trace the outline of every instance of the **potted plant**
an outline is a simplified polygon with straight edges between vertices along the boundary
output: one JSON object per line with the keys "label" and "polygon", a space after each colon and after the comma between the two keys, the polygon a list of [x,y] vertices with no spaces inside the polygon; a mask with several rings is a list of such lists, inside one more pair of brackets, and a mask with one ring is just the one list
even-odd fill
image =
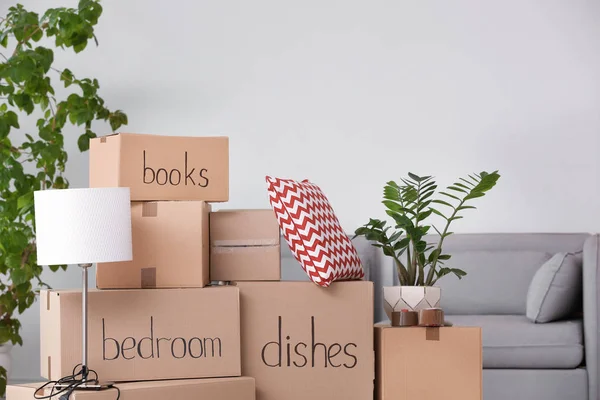
{"label": "potted plant", "polygon": [[[432,176],[421,176],[411,173],[401,180],[402,184],[391,181],[385,185],[383,195],[386,212],[395,222],[393,229],[385,220],[373,219],[356,230],[355,236],[362,236],[371,241],[373,246],[382,248],[384,254],[394,260],[400,286],[384,287],[384,306],[390,320],[392,312],[404,309],[417,311],[421,309],[440,306],[441,289],[433,285],[441,278],[449,274],[453,274],[460,279],[467,274],[462,269],[445,267],[444,262],[450,259],[451,255],[443,252],[444,240],[453,233],[448,230],[454,221],[463,218],[463,213],[469,209],[476,209],[470,204],[473,200],[482,197],[496,185],[500,175],[496,171],[491,173],[483,172],[462,178],[442,191],[437,191],[438,186]],[[444,222],[443,228],[439,229],[428,221],[433,214],[440,216]],[[432,228],[438,236],[427,236]],[[441,198],[434,198],[437,193]],[[435,242],[430,241],[435,238]]]}
{"label": "potted plant", "polygon": [[[98,120],[108,121],[114,131],[127,122],[127,116],[121,111],[110,111],[98,93],[99,85],[97,79],[76,77],[68,68],[57,68],[54,58],[54,49],[71,49],[76,53],[83,51],[90,40],[96,41],[93,30],[103,10],[98,1],[81,0],[76,8],[51,8],[42,15],[27,10],[21,5],[10,7],[7,14],[0,19],[0,247],[0,353],[15,344],[22,344],[18,316],[34,303],[39,288],[46,286],[41,279],[42,267],[37,265],[34,220],[33,193],[37,190],[52,188],[66,188],[69,184],[63,175],[68,158],[64,146],[63,130],[68,121],[82,131],[77,140],[79,149],[85,152],[89,147],[89,140],[96,136],[91,123]],[[7,364],[0,365],[0,396],[4,394],[7,376]],[[34,130],[30,131],[20,128],[20,122],[28,117],[36,121]],[[56,80],[60,80],[65,88],[60,90],[60,97],[55,89]],[[52,272],[67,266],[50,266]],[[37,45],[43,38],[45,46]]]}

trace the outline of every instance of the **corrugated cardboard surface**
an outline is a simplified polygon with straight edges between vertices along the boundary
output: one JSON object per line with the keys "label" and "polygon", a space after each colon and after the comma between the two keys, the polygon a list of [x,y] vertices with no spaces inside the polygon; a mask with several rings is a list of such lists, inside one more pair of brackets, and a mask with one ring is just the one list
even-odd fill
{"label": "corrugated cardboard surface", "polygon": [[274,212],[270,209],[258,209],[254,210],[222,210],[211,213],[211,246],[236,245],[270,245],[279,244],[279,226]]}
{"label": "corrugated cardboard surface", "polygon": [[280,280],[281,276],[279,224],[272,210],[224,210],[210,213],[211,271],[211,280],[234,281],[261,281]]}
{"label": "corrugated cardboard surface", "polygon": [[34,395],[37,391],[38,396],[44,395],[44,391],[38,391],[37,389],[42,386],[45,383],[43,382],[38,383],[23,384],[11,385],[7,385],[6,390],[6,400],[30,400],[34,399]]}
{"label": "corrugated cardboard surface", "polygon": [[90,143],[90,187],[107,187],[112,186],[131,187],[131,201],[186,200],[200,200],[218,202],[229,201],[229,145],[227,137],[194,137],[120,133],[115,135],[92,139]]}
{"label": "corrugated cardboard surface", "polygon": [[210,283],[209,270],[209,216],[210,206],[201,201],[134,202],[131,206],[132,227],[133,260],[128,262],[108,263],[98,263],[96,271],[96,286],[101,289],[125,288],[130,289],[143,288],[202,287]]}
{"label": "corrugated cardboard surface", "polygon": [[280,245],[275,246],[237,247],[211,247],[211,280],[220,281],[279,281],[281,278],[281,260]]}
{"label": "corrugated cardboard surface", "polygon": [[[89,332],[88,340],[89,354],[89,367],[97,372],[103,381],[124,381],[233,376],[241,376],[240,348],[239,291],[234,287],[209,287],[200,289],[111,290],[89,292],[88,316]],[[43,291],[41,313],[41,373],[44,378],[55,380],[72,373],[72,369],[81,362],[81,291]]]}
{"label": "corrugated cardboard surface", "polygon": [[[249,377],[234,377],[235,378],[199,379],[136,382],[116,384],[120,391],[120,400],[161,400],[165,399],[180,400],[255,400],[255,394],[254,379]],[[7,400],[32,400],[35,392],[43,383],[37,383],[7,386]],[[74,391],[70,397],[71,400],[115,400],[117,395],[117,389],[107,389],[100,391]],[[40,395],[49,395],[51,391],[46,389],[45,393],[37,393]]]}
{"label": "corrugated cardboard surface", "polygon": [[481,329],[476,327],[459,327],[425,328],[415,327],[393,328],[386,324],[382,325],[378,324],[375,328],[376,356],[376,400],[482,400],[482,352]]}
{"label": "corrugated cardboard surface", "polygon": [[242,326],[242,370],[244,375],[255,377],[258,400],[329,400],[333,399],[356,400],[372,399],[373,393],[374,367],[373,334],[373,282],[359,281],[345,282],[335,282],[328,288],[322,288],[311,282],[235,282],[240,291]]}

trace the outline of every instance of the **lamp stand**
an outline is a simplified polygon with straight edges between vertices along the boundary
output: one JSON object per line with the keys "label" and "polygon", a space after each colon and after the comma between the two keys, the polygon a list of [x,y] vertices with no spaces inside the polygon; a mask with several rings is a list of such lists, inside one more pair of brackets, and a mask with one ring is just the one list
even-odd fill
{"label": "lamp stand", "polygon": [[[100,383],[95,375],[94,379],[89,379],[88,356],[88,270],[92,265],[90,262],[85,264],[79,264],[79,266],[82,270],[82,355],[81,372],[75,373],[82,378],[74,378],[71,380],[57,382],[54,387],[58,389],[63,388],[74,387],[74,390],[99,390],[113,387],[113,383]],[[77,385],[73,386],[73,380],[76,380],[80,381]]]}
{"label": "lamp stand", "polygon": [[88,375],[88,307],[88,270],[93,264],[81,264],[79,265],[82,270],[82,379],[87,381]]}

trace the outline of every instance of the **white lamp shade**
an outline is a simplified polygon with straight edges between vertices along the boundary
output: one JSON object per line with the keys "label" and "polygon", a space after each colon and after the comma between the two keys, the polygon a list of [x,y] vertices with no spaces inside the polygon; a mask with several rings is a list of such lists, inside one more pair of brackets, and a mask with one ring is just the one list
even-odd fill
{"label": "white lamp shade", "polygon": [[130,188],[91,188],[89,189],[68,189],[35,191],[34,198],[37,252],[37,265],[82,264],[104,262],[128,261],[132,259],[132,234],[130,200]]}

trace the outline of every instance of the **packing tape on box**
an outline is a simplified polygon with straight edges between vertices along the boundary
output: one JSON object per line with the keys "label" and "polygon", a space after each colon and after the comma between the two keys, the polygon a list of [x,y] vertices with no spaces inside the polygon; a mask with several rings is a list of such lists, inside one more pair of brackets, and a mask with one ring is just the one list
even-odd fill
{"label": "packing tape on box", "polygon": [[158,213],[158,203],[156,202],[147,202],[142,205],[142,217],[156,217]]}
{"label": "packing tape on box", "polygon": [[153,268],[142,268],[141,271],[141,288],[156,288],[156,268],[152,267]]}
{"label": "packing tape on box", "polygon": [[440,339],[440,328],[438,327],[426,327],[426,340],[431,341],[439,341]]}

